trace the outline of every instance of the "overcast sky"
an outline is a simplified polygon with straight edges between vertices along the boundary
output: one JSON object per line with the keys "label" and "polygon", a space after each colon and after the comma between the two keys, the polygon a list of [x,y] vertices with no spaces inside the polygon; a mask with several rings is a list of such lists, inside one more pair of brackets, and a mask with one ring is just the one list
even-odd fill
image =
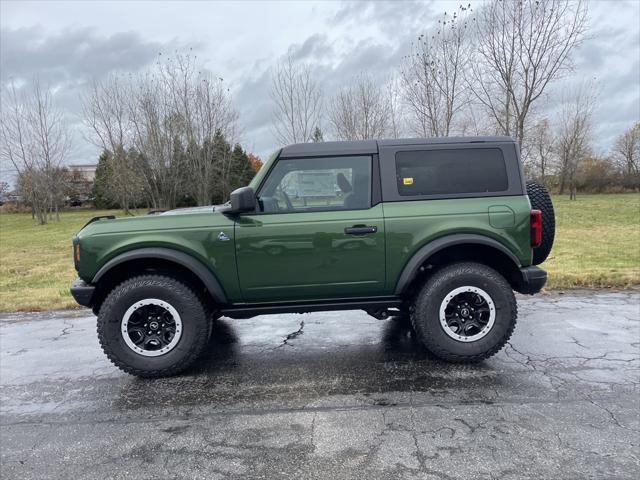
{"label": "overcast sky", "polygon": [[[269,69],[280,56],[291,50],[295,57],[310,63],[326,94],[330,95],[364,70],[381,79],[386,79],[396,71],[412,40],[431,26],[444,11],[455,9],[461,1],[391,2],[259,2],[45,1],[37,2],[0,0],[0,81],[30,79],[36,74],[55,89],[57,102],[65,111],[76,132],[71,163],[96,163],[98,150],[84,140],[79,122],[80,106],[79,95],[91,78],[101,79],[111,71],[139,71],[153,62],[158,53],[192,49],[206,68],[223,78],[233,93],[243,129],[241,140],[245,148],[264,157],[278,147],[270,127],[271,106]],[[602,0],[589,3],[590,37],[574,55],[576,70],[572,76],[555,85],[554,92],[569,88],[585,79],[595,79],[600,93],[595,115],[595,147],[600,153],[607,150],[616,136],[640,118],[640,1]],[[473,6],[478,7],[483,2],[471,0]]]}

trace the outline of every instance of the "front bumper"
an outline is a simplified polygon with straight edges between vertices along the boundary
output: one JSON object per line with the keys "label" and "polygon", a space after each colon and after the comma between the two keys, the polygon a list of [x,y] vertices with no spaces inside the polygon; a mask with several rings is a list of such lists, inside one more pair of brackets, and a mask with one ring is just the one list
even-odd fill
{"label": "front bumper", "polygon": [[95,290],[95,286],[88,284],[83,280],[79,278],[73,281],[70,287],[70,291],[73,297],[78,304],[87,307],[91,307],[91,303]]}
{"label": "front bumper", "polygon": [[547,279],[547,273],[546,271],[535,266],[530,266],[526,267],[520,268],[520,276],[515,289],[519,293],[532,295],[538,293],[545,286]]}

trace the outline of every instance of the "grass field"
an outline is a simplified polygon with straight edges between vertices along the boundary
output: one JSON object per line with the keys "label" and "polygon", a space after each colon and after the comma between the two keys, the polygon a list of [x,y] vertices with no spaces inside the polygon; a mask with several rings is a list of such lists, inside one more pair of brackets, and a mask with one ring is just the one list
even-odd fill
{"label": "grass field", "polygon": [[120,212],[84,210],[70,212],[63,212],[59,222],[54,221],[42,226],[37,225],[30,214],[0,214],[0,311],[33,310],[41,310],[78,307],[69,292],[69,284],[77,276],[73,267],[71,237],[93,216],[111,214],[121,215]]}
{"label": "grass field", "polygon": [[592,287],[624,287],[640,284],[640,194],[579,195],[577,200],[571,201],[566,197],[553,197],[557,226],[555,244],[549,257],[542,267],[549,271],[549,288]]}
{"label": "grass field", "polygon": [[[640,194],[620,194],[616,195],[582,195],[574,202],[565,197],[554,197],[557,225],[556,242],[549,258],[542,267],[548,270],[550,277],[548,288],[597,287],[625,287],[640,284]],[[92,216],[117,212],[100,212],[83,210],[62,213],[61,221],[38,227],[29,214],[0,214],[0,311],[35,310],[77,307],[68,290],[70,281],[75,277],[71,256],[71,237]]]}

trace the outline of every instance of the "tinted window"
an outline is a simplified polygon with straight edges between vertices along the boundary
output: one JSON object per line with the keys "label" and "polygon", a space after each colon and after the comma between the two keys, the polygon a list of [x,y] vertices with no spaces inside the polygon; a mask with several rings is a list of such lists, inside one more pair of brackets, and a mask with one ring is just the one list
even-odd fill
{"label": "tinted window", "polygon": [[366,209],[370,207],[371,187],[371,156],[355,156],[353,157],[334,157],[278,160],[258,195],[263,211],[273,213],[338,210]]}
{"label": "tinted window", "polygon": [[396,152],[396,175],[399,194],[403,196],[479,193],[492,192],[501,192],[508,189],[507,173],[504,159],[500,149],[472,149],[456,149],[413,151]]}

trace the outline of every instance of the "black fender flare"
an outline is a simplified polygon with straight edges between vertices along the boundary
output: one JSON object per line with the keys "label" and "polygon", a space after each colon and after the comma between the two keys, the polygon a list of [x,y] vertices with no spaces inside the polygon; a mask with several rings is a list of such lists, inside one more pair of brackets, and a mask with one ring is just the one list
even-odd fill
{"label": "black fender flare", "polygon": [[95,285],[109,271],[114,267],[128,261],[140,259],[161,259],[170,261],[180,265],[190,271],[199,278],[217,303],[226,304],[227,298],[222,286],[214,274],[201,261],[186,253],[171,248],[153,247],[148,248],[141,248],[128,251],[116,256],[103,265],[94,276],[91,283]]}
{"label": "black fender flare", "polygon": [[428,258],[439,251],[454,245],[469,244],[488,246],[494,248],[507,256],[514,263],[516,267],[520,268],[521,264],[519,260],[510,250],[497,240],[482,235],[472,234],[452,234],[434,240],[421,247],[409,260],[404,267],[397,281],[394,294],[401,295],[419,273],[420,268]]}

